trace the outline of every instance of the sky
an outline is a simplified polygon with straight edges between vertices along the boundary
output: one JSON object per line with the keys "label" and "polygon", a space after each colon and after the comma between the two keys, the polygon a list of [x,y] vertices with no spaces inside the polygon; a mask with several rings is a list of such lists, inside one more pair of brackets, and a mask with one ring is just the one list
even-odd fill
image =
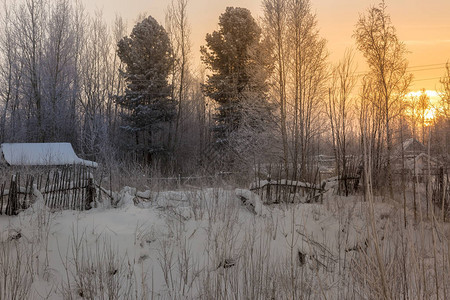
{"label": "sky", "polygon": [[[399,37],[406,45],[409,52],[407,56],[411,73],[413,71],[414,79],[411,90],[419,90],[423,88],[429,90],[435,90],[439,88],[438,80],[445,74],[445,63],[450,60],[450,0],[386,0],[387,10],[390,15]],[[380,1],[362,0],[311,0],[312,10],[316,13],[321,34],[328,42],[329,58],[331,62],[337,62],[343,55],[346,49],[355,46],[352,36],[358,17],[370,7],[376,4]],[[188,16],[191,29],[192,50],[194,61],[199,62],[199,47],[204,44],[205,35],[217,29],[219,16],[229,6],[249,8],[255,18],[262,17],[261,0],[188,0]],[[88,11],[101,10],[106,21],[112,23],[116,14],[122,16],[127,22],[129,31],[133,27],[138,16],[143,13],[153,16],[160,24],[164,25],[165,12],[171,0],[83,0]],[[362,57],[357,54],[358,71],[365,71],[367,68]]]}

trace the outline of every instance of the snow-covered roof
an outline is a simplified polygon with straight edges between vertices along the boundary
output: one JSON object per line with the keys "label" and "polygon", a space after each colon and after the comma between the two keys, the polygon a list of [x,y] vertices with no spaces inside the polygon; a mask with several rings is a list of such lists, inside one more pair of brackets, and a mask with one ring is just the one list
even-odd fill
{"label": "snow-covered roof", "polygon": [[1,152],[4,159],[9,165],[34,166],[76,165],[83,165],[96,168],[98,165],[97,163],[79,158],[75,153],[70,143],[3,143],[1,146]]}

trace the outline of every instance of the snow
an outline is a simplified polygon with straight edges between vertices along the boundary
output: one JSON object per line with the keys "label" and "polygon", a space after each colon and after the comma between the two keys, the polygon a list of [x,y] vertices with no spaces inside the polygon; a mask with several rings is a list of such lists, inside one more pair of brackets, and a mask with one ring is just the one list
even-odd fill
{"label": "snow", "polygon": [[[33,186],[36,201],[33,206],[14,217],[0,216],[0,244],[16,247],[33,265],[33,279],[29,294],[30,299],[44,297],[50,299],[75,298],[90,291],[86,286],[89,282],[97,284],[111,273],[121,289],[115,292],[120,299],[150,298],[181,299],[211,298],[207,291],[218,287],[210,283],[223,284],[235,279],[241,283],[240,292],[245,288],[244,281],[259,276],[272,280],[274,287],[279,285],[278,293],[283,293],[292,264],[304,276],[312,299],[326,297],[332,299],[338,298],[340,288],[349,286],[349,270],[341,267],[351,263],[358,255],[357,248],[363,246],[367,238],[366,213],[368,204],[362,202],[360,197],[339,198],[327,192],[323,204],[298,204],[264,205],[258,195],[247,189],[233,189],[211,188],[175,191],[138,191],[132,187],[125,187],[113,196],[117,204],[114,209],[108,203],[87,211],[64,211],[52,213],[43,205],[42,194]],[[388,216],[392,215],[395,221],[394,207],[385,203],[377,203],[376,208],[377,227],[384,228]],[[136,297],[125,294],[125,287],[130,288]],[[288,294],[279,294],[279,299],[290,298]],[[257,294],[257,298],[263,298],[268,294]],[[231,298],[232,294],[221,294],[226,298]],[[387,228],[385,232],[386,237],[392,230]],[[233,290],[233,285],[229,285],[228,293]],[[98,293],[92,298],[103,298]],[[85,279],[83,290],[79,285]]]}
{"label": "snow", "polygon": [[9,165],[35,166],[50,165],[83,165],[96,168],[98,165],[97,163],[79,158],[75,153],[70,143],[3,143],[1,146],[1,150],[3,157]]}
{"label": "snow", "polygon": [[257,215],[262,216],[269,216],[270,212],[266,209],[263,203],[263,202],[258,195],[246,189],[235,189],[235,193],[236,195],[250,211]]}

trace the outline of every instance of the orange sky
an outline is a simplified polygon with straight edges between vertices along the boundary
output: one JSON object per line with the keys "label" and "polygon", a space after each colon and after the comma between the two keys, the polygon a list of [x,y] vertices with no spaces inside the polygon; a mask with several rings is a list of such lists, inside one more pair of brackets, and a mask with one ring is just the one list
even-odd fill
{"label": "orange sky", "polygon": [[[431,90],[438,88],[438,78],[444,74],[444,63],[450,60],[450,0],[387,0],[388,11],[397,30],[399,38],[405,42],[410,53],[408,54],[409,64],[415,76],[415,80],[411,89],[416,90],[423,88]],[[328,40],[328,47],[331,61],[337,61],[343,54],[346,47],[354,46],[354,41],[351,37],[359,15],[372,5],[379,1],[359,0],[311,0],[313,11],[316,12],[322,36]],[[204,42],[205,34],[217,28],[218,16],[225,11],[226,6],[238,6],[250,9],[254,17],[261,16],[261,0],[190,0],[188,6],[189,21],[191,25],[192,37],[192,48],[194,59],[199,62],[199,48]],[[134,25],[137,16],[141,13],[150,14],[162,24],[164,24],[164,16],[166,8],[170,0],[84,0],[87,10],[93,12],[96,8],[102,10],[105,20],[113,20],[115,13],[119,14],[127,20],[129,29]],[[358,56],[358,71],[365,71],[364,61]]]}

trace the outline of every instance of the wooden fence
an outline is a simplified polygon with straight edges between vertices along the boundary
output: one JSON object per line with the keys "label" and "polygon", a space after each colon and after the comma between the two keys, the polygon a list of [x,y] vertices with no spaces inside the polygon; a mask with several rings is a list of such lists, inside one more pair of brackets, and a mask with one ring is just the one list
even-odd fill
{"label": "wooden fence", "polygon": [[306,202],[321,202],[323,193],[324,191],[322,186],[304,182],[281,179],[282,180],[259,180],[251,185],[250,190],[256,193],[260,196],[264,203],[268,204],[286,202],[294,202],[300,200],[300,197],[306,197]]}
{"label": "wooden fence", "polygon": [[12,175],[10,180],[3,182],[0,187],[0,214],[15,215],[21,211],[28,208],[36,198],[40,192],[46,205],[53,210],[69,209],[78,210],[86,210],[90,208],[90,204],[95,200],[96,190],[93,178],[87,169],[83,167],[66,167],[58,170],[50,170],[43,174],[37,175],[27,175],[23,176],[19,173]]}
{"label": "wooden fence", "polygon": [[433,183],[432,188],[432,199],[435,206],[439,208],[442,214],[442,217],[445,222],[450,214],[450,178],[447,170],[441,167],[438,172]]}
{"label": "wooden fence", "polygon": [[358,189],[362,173],[362,169],[360,166],[360,162],[354,159],[347,161],[347,165],[342,171],[342,172],[338,177],[338,187],[337,194],[339,195],[348,196],[355,193]]}

